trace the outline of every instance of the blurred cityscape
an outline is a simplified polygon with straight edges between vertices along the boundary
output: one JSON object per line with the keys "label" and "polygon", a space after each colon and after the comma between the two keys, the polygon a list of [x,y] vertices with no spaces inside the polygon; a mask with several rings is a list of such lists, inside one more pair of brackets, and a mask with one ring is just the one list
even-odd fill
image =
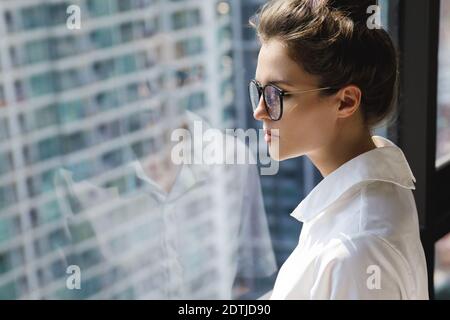
{"label": "blurred cityscape", "polygon": [[[215,128],[247,128],[255,126],[247,96],[247,81],[254,77],[258,47],[254,32],[247,25],[248,18],[255,13],[263,1],[163,0],[83,0],[75,1],[1,0],[0,5],[0,33],[3,39],[0,50],[0,299],[133,298],[228,298],[255,297],[271,288],[274,273],[297,244],[300,227],[289,214],[320,177],[309,162],[298,160],[283,163],[278,176],[259,178],[257,171],[249,166],[237,166],[223,170],[209,170],[203,184],[200,177],[189,183],[189,170],[172,168],[169,159],[171,130],[186,122],[188,112],[195,114]],[[67,268],[71,265],[79,266],[82,272],[82,290],[66,289]],[[68,7],[74,4],[80,7],[81,26],[80,30],[67,28]],[[264,195],[264,204],[260,192],[260,182]],[[197,175],[197,169],[186,167]],[[268,223],[270,238],[265,232]],[[276,267],[272,260],[275,251]]]}
{"label": "blurred cityscape", "polygon": [[[437,128],[437,166],[450,161],[450,68],[450,1],[441,1],[440,35],[439,52],[438,83],[438,105]],[[436,288],[436,297],[440,299],[450,299],[450,233],[435,244],[435,248],[436,252],[434,280]]]}
{"label": "blurred cityscape", "polygon": [[439,51],[438,94],[437,144],[437,164],[447,162],[450,158],[450,93],[448,89],[450,86],[450,5],[449,1],[441,1],[441,18]]}

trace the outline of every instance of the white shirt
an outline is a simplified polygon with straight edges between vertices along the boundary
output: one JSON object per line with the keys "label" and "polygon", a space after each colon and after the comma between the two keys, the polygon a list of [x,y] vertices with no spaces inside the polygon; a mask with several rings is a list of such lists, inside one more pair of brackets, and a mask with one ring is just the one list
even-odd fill
{"label": "white shirt", "polygon": [[298,245],[280,269],[270,299],[428,299],[426,260],[420,239],[418,218],[416,206],[411,189],[414,189],[415,179],[402,151],[390,141],[381,137],[372,137],[377,148],[360,155],[349,161],[324,178],[298,206],[291,215],[303,223]]}

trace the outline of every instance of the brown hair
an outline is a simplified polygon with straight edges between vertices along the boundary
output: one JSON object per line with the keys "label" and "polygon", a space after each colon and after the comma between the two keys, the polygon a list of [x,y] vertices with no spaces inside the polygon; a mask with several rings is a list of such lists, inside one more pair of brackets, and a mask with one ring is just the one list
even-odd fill
{"label": "brown hair", "polygon": [[396,104],[398,88],[398,68],[397,53],[392,41],[387,32],[382,27],[369,29],[366,24],[369,17],[367,10],[369,6],[378,3],[372,0],[269,0],[250,21],[250,25],[256,29],[257,35],[261,42],[273,39],[279,40],[287,47],[290,57],[302,66],[306,72],[316,76],[320,79],[320,86],[337,88],[322,93],[326,95],[334,94],[342,87],[352,84],[358,86],[362,93],[361,107],[366,124],[372,126],[378,124],[391,114]]}

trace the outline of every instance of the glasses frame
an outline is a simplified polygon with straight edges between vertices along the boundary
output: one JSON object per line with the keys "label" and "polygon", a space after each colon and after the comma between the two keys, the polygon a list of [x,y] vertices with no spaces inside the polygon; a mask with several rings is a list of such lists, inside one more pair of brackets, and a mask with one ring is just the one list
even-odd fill
{"label": "glasses frame", "polygon": [[[257,87],[259,95],[259,102],[261,99],[261,95],[263,96],[265,108],[267,113],[272,121],[280,121],[283,115],[284,103],[284,97],[302,93],[314,92],[326,90],[335,89],[334,87],[327,87],[305,90],[301,90],[287,91],[280,88],[274,84],[270,83],[264,86],[262,86],[257,80],[253,79],[249,82],[248,87],[250,101],[253,110],[253,103],[251,99],[250,87],[253,83]],[[265,90],[267,87],[271,87],[275,89],[277,93],[278,97],[280,101],[280,115],[277,119],[273,119],[269,111],[268,105],[266,99]],[[257,109],[255,108],[253,111]]]}

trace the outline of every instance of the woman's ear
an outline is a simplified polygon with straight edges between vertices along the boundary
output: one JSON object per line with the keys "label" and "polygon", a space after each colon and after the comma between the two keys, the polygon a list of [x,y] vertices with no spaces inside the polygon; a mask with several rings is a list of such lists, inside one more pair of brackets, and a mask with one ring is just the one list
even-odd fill
{"label": "woman's ear", "polygon": [[361,103],[361,95],[362,95],[361,91],[357,86],[353,85],[349,85],[341,89],[338,93],[338,95],[340,102],[338,110],[338,118],[345,118],[349,117],[355,113],[358,109]]}

